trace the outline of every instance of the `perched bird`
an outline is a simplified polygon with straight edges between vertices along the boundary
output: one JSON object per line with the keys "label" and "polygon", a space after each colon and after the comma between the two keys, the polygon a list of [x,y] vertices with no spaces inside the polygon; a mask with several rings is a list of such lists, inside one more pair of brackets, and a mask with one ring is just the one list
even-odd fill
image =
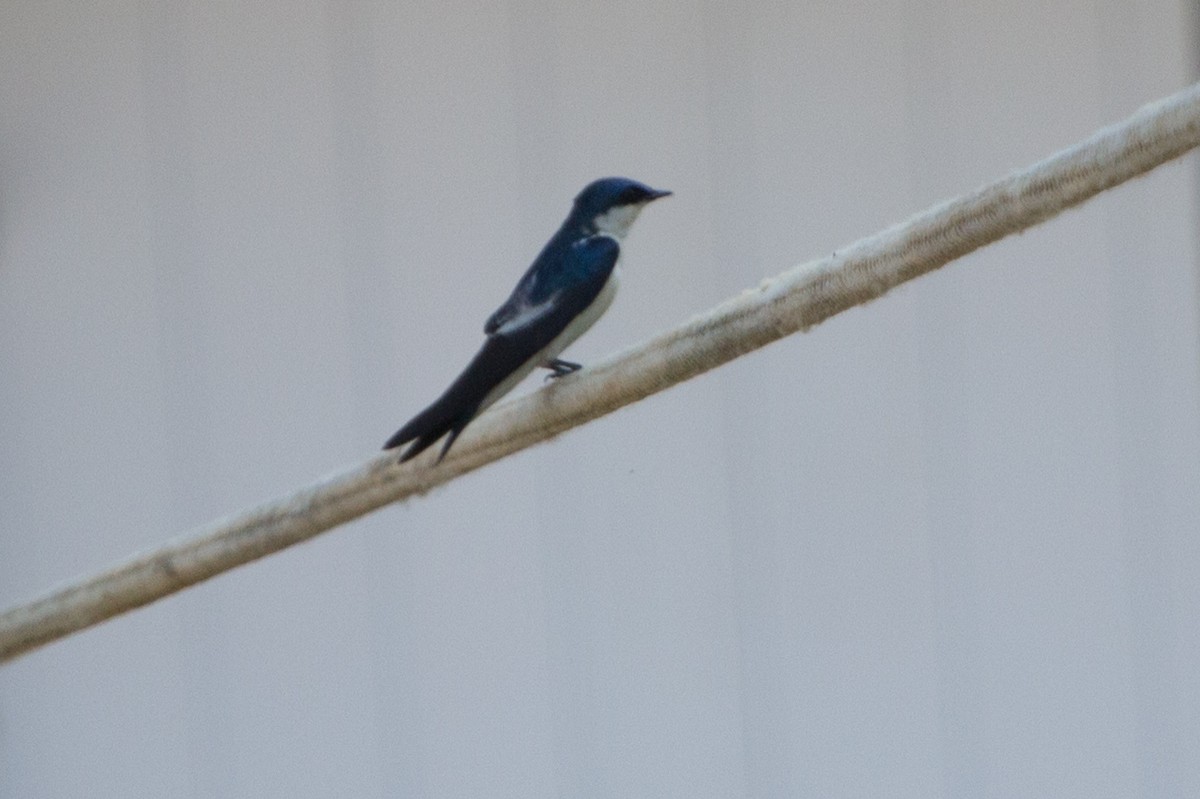
{"label": "perched bird", "polygon": [[642,209],[651,201],[671,194],[626,178],[612,177],[592,181],[575,199],[571,212],[515,287],[508,300],[485,322],[486,341],[465,369],[435,402],[411,420],[386,442],[385,450],[411,443],[400,458],[401,462],[411,459],[442,437],[449,434],[438,458],[439,463],[468,423],[539,366],[552,370],[548,378],[557,378],[582,368],[579,364],[558,359],[558,355],[597,321],[611,303],[617,290],[620,242]]}

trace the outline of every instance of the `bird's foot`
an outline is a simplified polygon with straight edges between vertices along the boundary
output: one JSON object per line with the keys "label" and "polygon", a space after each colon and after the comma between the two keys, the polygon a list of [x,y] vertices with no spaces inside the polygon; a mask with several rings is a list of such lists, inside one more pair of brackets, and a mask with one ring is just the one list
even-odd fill
{"label": "bird's foot", "polygon": [[577,363],[566,361],[559,359],[554,359],[542,365],[543,367],[551,370],[551,374],[545,376],[547,381],[559,378],[577,371],[581,369],[582,365]]}

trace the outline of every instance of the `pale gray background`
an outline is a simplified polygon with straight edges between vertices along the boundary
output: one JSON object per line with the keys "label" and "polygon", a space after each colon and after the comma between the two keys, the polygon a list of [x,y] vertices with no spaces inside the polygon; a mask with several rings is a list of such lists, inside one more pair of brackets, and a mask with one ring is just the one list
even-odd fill
{"label": "pale gray background", "polygon": [[[816,329],[462,480],[0,668],[0,795],[7,797],[728,797],[1179,797],[1200,795],[1200,331],[1197,312],[1196,161],[1187,159]],[[589,178],[623,173],[678,192],[646,212],[628,243],[623,293],[604,321],[568,354],[586,362],[641,340],[755,282],[1041,157],[1195,79],[1194,12],[1183,1],[722,3],[63,2],[0,1],[0,604],[7,605],[363,458],[445,386],[481,341],[481,328]]]}

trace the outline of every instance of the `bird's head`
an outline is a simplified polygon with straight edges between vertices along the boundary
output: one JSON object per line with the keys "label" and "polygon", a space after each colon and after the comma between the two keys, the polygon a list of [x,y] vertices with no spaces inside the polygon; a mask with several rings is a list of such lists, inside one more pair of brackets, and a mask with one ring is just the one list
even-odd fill
{"label": "bird's head", "polygon": [[673,194],[669,191],[656,190],[634,180],[618,177],[610,177],[597,180],[585,187],[575,199],[572,216],[590,232],[608,235],[620,240],[624,237],[642,209],[651,201]]}

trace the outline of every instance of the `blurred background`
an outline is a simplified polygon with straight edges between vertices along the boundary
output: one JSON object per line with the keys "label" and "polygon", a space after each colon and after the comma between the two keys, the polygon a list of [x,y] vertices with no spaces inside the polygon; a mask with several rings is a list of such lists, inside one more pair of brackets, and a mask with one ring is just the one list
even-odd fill
{"label": "blurred background", "polygon": [[[1188,156],[1046,224],[712,373],[448,485],[0,667],[0,797],[732,797],[1200,796],[1200,355],[1196,156]],[[1199,16],[1184,0],[773,3],[609,2],[2,2],[0,13],[0,607],[364,459],[451,380],[482,341],[480,330],[591,178],[617,173],[677,192],[646,211],[627,242],[622,293],[601,324],[565,354],[586,363],[648,337],[744,288],[1054,152],[1197,78]]]}

